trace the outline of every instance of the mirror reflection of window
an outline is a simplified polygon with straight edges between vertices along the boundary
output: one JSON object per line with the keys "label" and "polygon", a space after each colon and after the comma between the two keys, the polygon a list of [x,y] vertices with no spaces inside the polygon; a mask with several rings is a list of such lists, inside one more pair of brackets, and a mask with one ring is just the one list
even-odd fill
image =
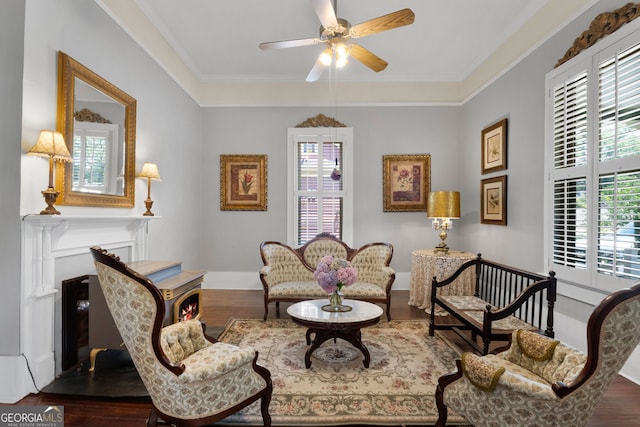
{"label": "mirror reflection of window", "polygon": [[123,105],[101,91],[92,87],[77,77],[75,83],[74,118],[74,127],[72,185],[72,191],[94,194],[124,195],[124,177],[121,173],[124,169],[124,133],[125,109]]}
{"label": "mirror reflection of window", "polygon": [[123,182],[119,179],[118,166],[118,126],[113,124],[82,122],[75,121],[74,126],[74,135],[72,155],[74,159],[72,175],[73,179],[72,190],[89,193],[119,194],[123,193]]}

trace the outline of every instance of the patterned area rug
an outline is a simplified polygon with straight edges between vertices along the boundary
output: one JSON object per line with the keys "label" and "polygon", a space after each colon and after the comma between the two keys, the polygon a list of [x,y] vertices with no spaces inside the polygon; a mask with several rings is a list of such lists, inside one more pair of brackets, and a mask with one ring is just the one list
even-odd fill
{"label": "patterned area rug", "polygon": [[[366,425],[433,425],[438,417],[434,396],[438,378],[442,375],[454,370],[454,360],[459,354],[459,350],[439,336],[428,337],[428,323],[422,320],[382,322],[362,330],[362,339],[371,354],[370,368],[364,368],[362,353],[340,338],[335,344],[331,339],[324,343],[311,357],[311,369],[305,369],[304,358],[307,348],[305,336],[306,330],[289,320],[277,319],[267,320],[231,320],[219,337],[220,341],[252,347],[259,351],[258,363],[270,369],[274,388],[270,409],[273,426],[322,426],[355,424]],[[257,403],[226,419],[223,423],[237,425],[261,425],[260,408]],[[448,425],[465,425],[464,419],[450,411]]]}

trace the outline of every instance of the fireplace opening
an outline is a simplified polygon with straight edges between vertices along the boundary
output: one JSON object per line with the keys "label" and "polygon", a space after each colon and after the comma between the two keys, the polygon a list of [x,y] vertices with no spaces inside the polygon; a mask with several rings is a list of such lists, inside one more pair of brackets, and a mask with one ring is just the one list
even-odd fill
{"label": "fireplace opening", "polygon": [[[90,364],[90,372],[96,368],[96,355],[106,349],[123,350],[123,341],[109,310],[96,274],[89,274],[62,281],[62,353],[61,368],[63,372],[79,366],[88,359]],[[203,312],[203,295],[201,287],[203,272],[182,271],[176,274],[154,281],[164,300],[165,310],[163,326],[191,319],[201,319]]]}
{"label": "fireplace opening", "polygon": [[84,275],[62,281],[62,352],[61,369],[65,371],[75,367],[78,363],[86,358],[89,352],[89,275]]}
{"label": "fireplace opening", "polygon": [[173,322],[176,323],[182,321],[194,319],[200,319],[202,315],[202,293],[201,289],[192,289],[191,291],[187,292],[176,299],[173,303]]}

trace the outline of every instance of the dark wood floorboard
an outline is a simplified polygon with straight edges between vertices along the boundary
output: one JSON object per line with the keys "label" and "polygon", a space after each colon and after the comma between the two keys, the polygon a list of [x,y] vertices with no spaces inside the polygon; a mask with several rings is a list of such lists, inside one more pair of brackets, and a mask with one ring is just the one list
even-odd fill
{"label": "dark wood floorboard", "polygon": [[[144,426],[149,412],[150,404],[144,399],[93,399],[39,393],[27,396],[16,404],[21,405],[64,405],[66,427],[133,427]],[[263,304],[262,291],[204,290],[204,312],[203,319],[206,323],[208,333],[213,336],[217,336],[231,318],[262,319],[263,313]],[[588,426],[640,426],[640,386],[619,375],[599,403]],[[409,291],[393,291],[391,314],[393,320],[402,320],[428,318],[423,310],[408,305]],[[462,348],[466,349],[466,344],[453,333],[451,339]],[[281,308],[281,317],[287,318],[286,311],[288,304],[282,303]],[[269,317],[275,318],[275,307],[271,303]]]}

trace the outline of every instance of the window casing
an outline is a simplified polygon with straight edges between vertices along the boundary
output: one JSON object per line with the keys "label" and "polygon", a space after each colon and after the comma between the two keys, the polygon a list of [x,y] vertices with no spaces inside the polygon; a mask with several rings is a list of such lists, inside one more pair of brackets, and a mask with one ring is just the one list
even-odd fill
{"label": "window casing", "polygon": [[352,128],[289,128],[288,134],[288,243],[293,246],[300,246],[318,234],[324,232],[330,233],[350,244],[353,236],[353,154],[353,137]]}
{"label": "window casing", "polygon": [[567,281],[609,292],[627,286],[640,278],[640,110],[640,25],[633,23],[626,26],[624,33],[611,35],[547,75],[547,156],[546,169],[549,180],[545,190],[548,215],[546,219],[546,257],[550,268],[558,273],[558,277]]}

